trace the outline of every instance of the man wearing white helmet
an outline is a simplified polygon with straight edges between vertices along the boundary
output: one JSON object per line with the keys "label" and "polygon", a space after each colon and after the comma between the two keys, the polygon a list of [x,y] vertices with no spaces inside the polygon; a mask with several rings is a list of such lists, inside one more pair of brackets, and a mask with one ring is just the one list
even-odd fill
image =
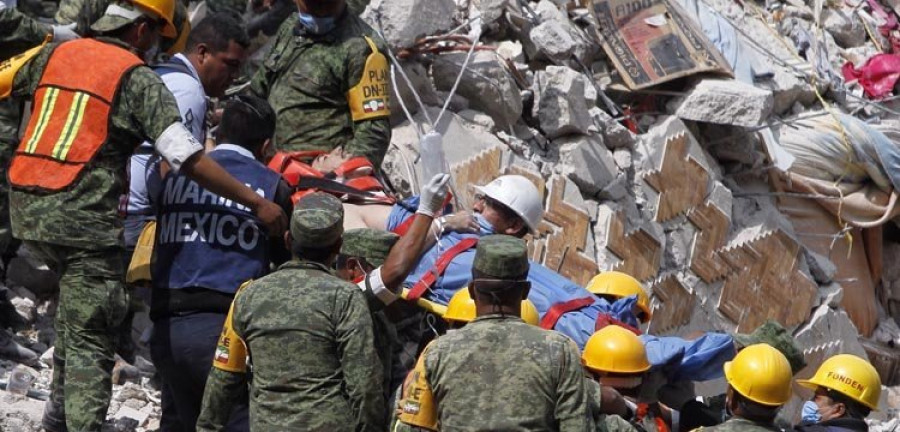
{"label": "man wearing white helmet", "polygon": [[[527,178],[517,175],[507,175],[499,177],[482,187],[476,187],[476,199],[471,211],[462,211],[435,219],[421,259],[402,285],[410,289],[404,296],[408,299],[415,299],[428,292],[429,299],[446,305],[455,292],[468,285],[471,280],[472,267],[478,238],[492,234],[503,234],[522,237],[536,229],[543,216],[542,199],[536,186]],[[392,206],[344,204],[345,214],[345,229],[365,227],[392,231],[402,235],[418,206],[418,196]],[[393,376],[402,378],[413,364],[417,356],[416,347],[429,337],[421,330],[429,326],[421,324],[422,315],[413,305],[407,309],[393,315],[402,317],[402,321],[397,323],[397,330],[401,340],[406,347],[395,353],[396,367]],[[396,301],[391,308],[396,309],[407,306]],[[392,390],[401,383],[399,379],[390,386]],[[392,300],[381,298],[387,304]]]}

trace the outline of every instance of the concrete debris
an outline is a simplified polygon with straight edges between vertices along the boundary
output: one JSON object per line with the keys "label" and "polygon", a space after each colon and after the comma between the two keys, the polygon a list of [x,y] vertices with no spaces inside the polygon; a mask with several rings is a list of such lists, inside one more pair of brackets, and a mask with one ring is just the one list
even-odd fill
{"label": "concrete debris", "polygon": [[549,66],[544,70],[537,73],[533,89],[535,96],[532,115],[539,120],[540,127],[547,136],[552,139],[569,134],[587,134],[590,127],[593,123],[588,110],[596,103],[596,92],[585,76],[565,66]]}
{"label": "concrete debris", "polygon": [[49,297],[58,291],[57,275],[45,265],[39,262],[27,254],[23,254],[12,259],[9,264],[9,268],[7,272],[8,284],[24,287],[39,297]]}
{"label": "concrete debris", "polygon": [[561,163],[565,174],[588,196],[594,195],[607,186],[620,174],[611,152],[604,145],[602,139],[598,136],[568,136],[554,140],[554,144],[559,146]]}
{"label": "concrete debris", "polygon": [[428,70],[420,62],[407,61],[403,60],[395,67],[402,67],[404,72],[412,85],[412,89],[398,71],[396,77],[397,86],[391,86],[392,92],[391,99],[393,102],[391,113],[391,121],[392,125],[398,124],[406,119],[403,110],[398,101],[403,100],[407,109],[411,114],[415,114],[420,111],[420,107],[413,94],[417,94],[424,104],[431,106],[440,106],[442,101],[438,96],[435,90],[434,85],[428,75]]}
{"label": "concrete debris", "polygon": [[594,107],[590,109],[590,113],[595,125],[604,138],[604,142],[608,148],[612,149],[625,148],[632,148],[635,144],[637,136],[604,111],[598,107]]}
{"label": "concrete debris", "polygon": [[676,115],[683,119],[711,123],[751,127],[761,124],[772,112],[774,101],[772,93],[744,83],[734,80],[705,79],[696,85],[677,109]]}
{"label": "concrete debris", "polygon": [[865,43],[867,36],[866,31],[860,18],[855,12],[855,8],[846,8],[838,9],[828,8],[823,10],[823,26],[826,31],[831,34],[838,45],[844,48],[848,48],[857,47]]}
{"label": "concrete debris", "polygon": [[583,41],[574,37],[570,29],[571,24],[563,21],[553,20],[548,20],[533,28],[530,33],[530,39],[532,43],[539,52],[545,55],[551,60],[557,62],[564,62],[568,60],[579,51],[583,52],[585,50]]}
{"label": "concrete debris", "polygon": [[386,41],[392,46],[400,48],[410,47],[421,37],[440,33],[453,27],[453,18],[456,7],[454,0],[372,0],[362,15],[363,19],[375,29],[383,31]]}
{"label": "concrete debris", "polygon": [[[457,94],[468,99],[471,108],[481,111],[492,117],[497,125],[505,129],[517,122],[522,112],[522,99],[517,85],[504,63],[495,53],[487,51],[478,51],[472,57],[458,87]],[[461,70],[466,58],[466,53],[452,53],[436,57],[432,67],[432,74],[436,88],[442,91],[451,90]]]}

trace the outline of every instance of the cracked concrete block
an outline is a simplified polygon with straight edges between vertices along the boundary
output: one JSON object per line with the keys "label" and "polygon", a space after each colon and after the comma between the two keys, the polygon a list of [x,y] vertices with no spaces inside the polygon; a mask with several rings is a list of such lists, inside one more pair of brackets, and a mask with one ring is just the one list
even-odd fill
{"label": "cracked concrete block", "polygon": [[816,253],[811,250],[807,249],[806,254],[806,260],[811,274],[818,284],[827,284],[832,281],[837,271],[837,267],[826,257]]}
{"label": "cracked concrete block", "polygon": [[[472,108],[483,112],[491,116],[497,125],[505,129],[517,122],[523,110],[521,93],[514,79],[497,54],[489,51],[478,51],[471,57],[456,93],[468,99]],[[432,67],[432,74],[436,88],[442,91],[451,91],[466,58],[467,53],[451,53],[436,57]]]}
{"label": "cracked concrete block", "polygon": [[608,148],[612,149],[625,148],[633,148],[638,137],[599,107],[593,107],[590,111],[591,116],[595,124],[599,126],[599,130],[604,138],[604,141]]}
{"label": "cracked concrete block", "polygon": [[588,110],[595,105],[597,99],[591,99],[587,87],[592,86],[583,75],[570,68],[563,66],[549,66],[544,70],[537,73],[533,88],[535,99],[533,106],[533,115],[538,119],[541,128],[550,139],[570,134],[586,134],[593,123]]}
{"label": "cracked concrete block", "polygon": [[362,15],[363,19],[375,29],[379,29],[379,18],[387,42],[394,47],[403,48],[411,47],[418,38],[434,34],[451,29],[453,25],[453,17],[456,7],[454,0],[373,0]]}
{"label": "cracked concrete block", "polygon": [[677,110],[676,115],[683,119],[709,123],[751,127],[759,125],[771,114],[774,102],[772,93],[736,80],[704,79],[693,88],[681,103]]}
{"label": "cracked concrete block", "polygon": [[795,72],[785,68],[784,67],[773,67],[774,75],[769,79],[760,81],[754,84],[760,88],[770,90],[774,97],[773,113],[780,114],[787,112],[796,102],[808,106],[816,101],[816,97],[814,89],[806,80],[801,77],[796,76]]}
{"label": "cracked concrete block", "polygon": [[827,8],[822,11],[823,23],[824,29],[832,35],[836,43],[843,48],[857,47],[864,44],[867,38],[867,34],[860,17],[856,16],[853,8]]}
{"label": "cracked concrete block", "polygon": [[629,150],[621,148],[618,148],[612,151],[614,161],[620,170],[625,171],[632,167],[632,152]]}
{"label": "cracked concrete block", "polygon": [[583,52],[583,47],[579,46],[581,41],[575,38],[567,27],[567,23],[562,21],[550,20],[542,23],[532,29],[529,34],[530,39],[539,52],[545,55],[550,59],[557,62],[566,62],[580,48]]}
{"label": "cracked concrete block", "polygon": [[602,139],[598,136],[568,136],[553,141],[560,146],[560,159],[564,173],[579,187],[584,194],[592,196],[608,185],[618,176],[619,172],[611,153],[604,145]]}

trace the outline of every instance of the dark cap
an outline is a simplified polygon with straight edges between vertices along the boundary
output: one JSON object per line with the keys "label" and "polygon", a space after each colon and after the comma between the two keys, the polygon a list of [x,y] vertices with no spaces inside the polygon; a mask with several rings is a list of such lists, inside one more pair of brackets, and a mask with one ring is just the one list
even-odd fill
{"label": "dark cap", "polygon": [[392,232],[382,230],[367,228],[360,228],[346,231],[343,236],[343,241],[340,254],[347,256],[365,258],[368,263],[376,267],[383,264],[394,244],[399,240],[400,236]]}
{"label": "dark cap", "polygon": [[490,235],[481,238],[478,243],[472,269],[487,277],[506,280],[522,280],[527,274],[529,269],[528,254],[526,243],[522,239],[506,235]]}
{"label": "dark cap", "polygon": [[323,248],[336,244],[343,234],[343,208],[339,199],[329,194],[317,192],[303,197],[296,204],[291,219],[290,230],[294,243],[305,248]]}

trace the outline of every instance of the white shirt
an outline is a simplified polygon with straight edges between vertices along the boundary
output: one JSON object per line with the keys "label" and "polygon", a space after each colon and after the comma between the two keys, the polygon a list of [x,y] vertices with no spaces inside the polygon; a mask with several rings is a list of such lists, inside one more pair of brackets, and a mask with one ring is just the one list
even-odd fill
{"label": "white shirt", "polygon": [[200,80],[198,72],[184,54],[178,53],[173,58],[185,63],[191,72],[191,76],[178,72],[168,72],[161,76],[163,82],[175,97],[181,116],[183,124],[199,142],[203,143],[206,138],[205,121],[207,109],[207,96]]}

